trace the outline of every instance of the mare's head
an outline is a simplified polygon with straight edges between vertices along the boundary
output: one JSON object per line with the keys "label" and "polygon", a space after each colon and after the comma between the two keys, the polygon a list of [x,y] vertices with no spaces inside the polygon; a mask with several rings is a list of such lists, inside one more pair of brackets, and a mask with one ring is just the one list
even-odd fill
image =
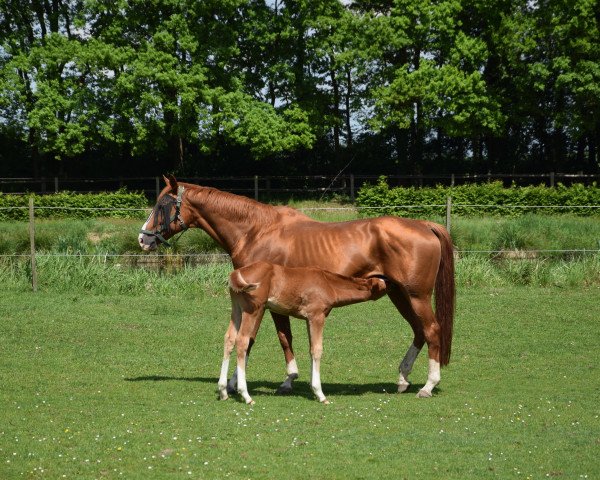
{"label": "mare's head", "polygon": [[179,232],[188,228],[182,217],[182,202],[185,190],[183,186],[179,185],[174,176],[170,175],[164,178],[166,185],[160,194],[154,207],[148,218],[142,227],[139,234],[138,239],[141,248],[145,251],[153,251],[162,243],[168,245],[167,239]]}

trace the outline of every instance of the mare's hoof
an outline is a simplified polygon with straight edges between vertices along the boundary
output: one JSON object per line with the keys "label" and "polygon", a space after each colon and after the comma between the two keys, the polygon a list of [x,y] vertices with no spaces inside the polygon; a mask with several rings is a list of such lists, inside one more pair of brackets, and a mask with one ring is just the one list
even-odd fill
{"label": "mare's hoof", "polygon": [[406,383],[404,384],[398,384],[398,393],[403,393],[407,391],[410,386],[410,383]]}
{"label": "mare's hoof", "polygon": [[432,397],[432,393],[422,389],[416,394],[417,398],[428,398]]}
{"label": "mare's hoof", "polygon": [[284,395],[291,394],[293,390],[292,386],[284,383],[285,384],[280,385],[277,390],[276,393],[279,395]]}

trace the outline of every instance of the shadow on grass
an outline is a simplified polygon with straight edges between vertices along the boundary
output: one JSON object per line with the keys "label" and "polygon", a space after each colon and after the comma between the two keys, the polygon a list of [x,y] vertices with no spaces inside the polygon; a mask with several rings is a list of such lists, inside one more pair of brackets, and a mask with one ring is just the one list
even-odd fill
{"label": "shadow on grass", "polygon": [[[358,396],[371,393],[386,394],[396,394],[397,390],[397,386],[392,383],[372,383],[360,384],[322,383],[322,388],[326,395],[347,396]],[[128,382],[161,382],[165,381],[188,382],[198,382],[211,384],[217,387],[218,377],[180,377],[153,375],[150,375],[123,379]],[[270,396],[275,394],[280,383],[267,381],[255,381],[249,380],[247,382],[249,390],[252,396]],[[298,380],[294,382],[294,389],[291,395],[313,399],[314,395],[307,381]],[[405,393],[412,393],[416,394],[425,384],[411,384]]]}

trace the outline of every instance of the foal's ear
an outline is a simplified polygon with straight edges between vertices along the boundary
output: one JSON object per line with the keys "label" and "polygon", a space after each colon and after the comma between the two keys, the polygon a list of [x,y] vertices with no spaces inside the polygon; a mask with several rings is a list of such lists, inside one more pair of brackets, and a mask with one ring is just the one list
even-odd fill
{"label": "foal's ear", "polygon": [[178,188],[178,183],[176,179],[171,173],[166,176],[163,175],[163,178],[166,184],[170,189],[172,193],[176,193]]}

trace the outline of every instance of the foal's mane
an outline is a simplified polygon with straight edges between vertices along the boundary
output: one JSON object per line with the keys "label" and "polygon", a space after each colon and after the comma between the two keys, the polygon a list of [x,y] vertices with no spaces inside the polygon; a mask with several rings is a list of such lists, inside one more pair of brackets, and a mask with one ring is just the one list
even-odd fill
{"label": "foal's mane", "polygon": [[249,198],[223,191],[210,187],[199,186],[190,184],[190,191],[193,191],[194,198],[190,199],[194,204],[194,200],[212,210],[221,212],[227,215],[228,218],[235,221],[245,221],[249,219],[256,222],[265,223],[269,223],[278,219],[279,215],[277,208],[270,205],[264,204]]}

